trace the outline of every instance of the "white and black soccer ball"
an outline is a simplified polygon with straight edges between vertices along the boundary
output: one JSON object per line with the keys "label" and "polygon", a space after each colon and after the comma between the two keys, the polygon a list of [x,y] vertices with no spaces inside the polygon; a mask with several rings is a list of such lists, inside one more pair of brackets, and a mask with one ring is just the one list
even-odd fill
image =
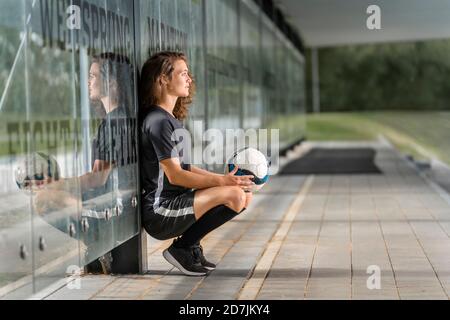
{"label": "white and black soccer ball", "polygon": [[41,152],[36,152],[28,156],[24,157],[20,160],[17,163],[14,170],[14,179],[19,189],[29,191],[36,187],[42,186],[50,180],[48,179],[57,180],[60,178],[60,168],[58,163],[54,157]]}
{"label": "white and black soccer ball", "polygon": [[261,189],[267,182],[269,178],[269,171],[270,163],[267,159],[263,153],[256,149],[247,147],[240,150],[236,151],[228,161],[225,167],[225,173],[231,173],[237,164],[239,170],[234,174],[238,176],[243,175],[254,175],[253,182],[256,184],[251,187],[251,192],[255,192]]}

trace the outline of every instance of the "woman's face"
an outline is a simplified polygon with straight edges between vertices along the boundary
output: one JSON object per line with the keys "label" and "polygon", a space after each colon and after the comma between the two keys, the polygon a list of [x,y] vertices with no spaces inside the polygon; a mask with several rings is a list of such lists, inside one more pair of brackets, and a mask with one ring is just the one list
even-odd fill
{"label": "woman's face", "polygon": [[171,80],[167,84],[167,94],[174,96],[181,97],[189,97],[189,90],[192,80],[189,76],[187,64],[182,60],[177,60],[174,64],[174,69]]}
{"label": "woman's face", "polygon": [[101,91],[101,80],[100,67],[98,63],[93,63],[90,68],[89,75],[88,87],[89,89],[89,96],[90,100],[97,101],[98,101],[102,98]]}

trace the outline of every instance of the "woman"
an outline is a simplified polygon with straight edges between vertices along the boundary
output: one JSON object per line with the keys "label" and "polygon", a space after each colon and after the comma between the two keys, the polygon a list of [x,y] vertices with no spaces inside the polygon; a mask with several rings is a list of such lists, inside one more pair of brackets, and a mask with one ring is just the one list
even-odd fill
{"label": "woman", "polygon": [[193,80],[189,72],[185,55],[177,52],[161,52],[151,57],[144,65],[141,74],[140,97],[142,112],[141,136],[140,140],[142,201],[143,226],[152,237],[162,240],[178,237],[163,253],[165,259],[185,274],[193,276],[203,276],[215,268],[214,264],[205,259],[200,241],[203,237],[240,213],[248,206],[251,200],[251,193],[245,192],[252,184],[252,176],[234,176],[238,168],[225,175],[215,174],[191,165],[190,160],[183,149],[187,150],[190,146],[183,146],[183,141],[177,134],[178,130],[184,130],[182,121],[186,118],[195,88]]}

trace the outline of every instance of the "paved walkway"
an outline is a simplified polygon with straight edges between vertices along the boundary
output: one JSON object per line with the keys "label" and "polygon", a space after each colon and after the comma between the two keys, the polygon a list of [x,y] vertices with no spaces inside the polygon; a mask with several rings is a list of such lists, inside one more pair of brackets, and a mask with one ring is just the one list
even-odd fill
{"label": "paved walkway", "polygon": [[[186,277],[166,262],[160,253],[171,243],[149,239],[148,254],[150,272],[144,275],[122,276],[85,276],[81,278],[81,289],[73,290],[63,287],[53,292],[47,299],[448,299],[450,294],[450,203],[440,194],[441,190],[428,183],[408,163],[386,144],[375,143],[321,143],[320,147],[372,147],[377,150],[376,163],[384,174],[380,175],[365,175],[275,176],[263,190],[254,196],[254,201],[245,213],[208,235],[203,242],[206,257],[218,263],[218,268],[207,277]],[[376,270],[380,271],[380,289],[368,289],[367,283],[377,286]],[[301,153],[313,145],[307,142],[297,151]]]}

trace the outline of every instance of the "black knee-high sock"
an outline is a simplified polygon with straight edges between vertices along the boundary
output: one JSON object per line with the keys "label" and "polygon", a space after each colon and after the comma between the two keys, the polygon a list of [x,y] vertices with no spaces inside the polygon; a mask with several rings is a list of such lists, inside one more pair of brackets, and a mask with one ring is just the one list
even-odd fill
{"label": "black knee-high sock", "polygon": [[[239,214],[235,211],[223,205],[221,205],[211,209],[207,212],[187,230],[183,234],[180,239],[176,242],[176,247],[188,247],[198,243],[205,236],[210,232],[215,229],[219,227]],[[241,212],[245,210],[244,208]]]}

